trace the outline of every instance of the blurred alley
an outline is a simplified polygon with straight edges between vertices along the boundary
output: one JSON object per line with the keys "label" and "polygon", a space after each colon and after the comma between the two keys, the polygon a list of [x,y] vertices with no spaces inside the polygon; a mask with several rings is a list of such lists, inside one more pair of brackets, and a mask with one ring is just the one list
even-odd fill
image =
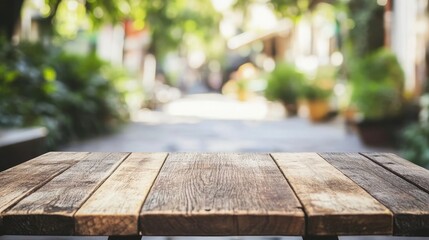
{"label": "blurred alley", "polygon": [[250,101],[243,102],[217,94],[198,94],[187,96],[172,102],[164,106],[161,111],[142,110],[133,121],[114,134],[71,144],[60,150],[73,151],[117,151],[190,152],[300,152],[311,151],[315,152],[338,151],[352,152],[363,151],[374,151],[378,150],[389,151],[389,149],[379,149],[367,147],[360,142],[359,137],[348,129],[341,118],[335,117],[322,123],[313,123],[307,119],[298,117],[286,118],[281,105],[274,104],[258,98]]}

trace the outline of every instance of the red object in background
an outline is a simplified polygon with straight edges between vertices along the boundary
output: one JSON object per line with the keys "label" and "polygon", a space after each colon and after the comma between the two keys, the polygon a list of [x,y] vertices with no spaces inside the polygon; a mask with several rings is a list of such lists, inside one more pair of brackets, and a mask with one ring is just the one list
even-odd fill
{"label": "red object in background", "polygon": [[132,20],[125,20],[124,23],[125,35],[130,37],[133,36],[140,35],[141,33],[145,33],[147,32],[147,28],[146,27],[142,29],[138,29],[134,27],[134,21]]}

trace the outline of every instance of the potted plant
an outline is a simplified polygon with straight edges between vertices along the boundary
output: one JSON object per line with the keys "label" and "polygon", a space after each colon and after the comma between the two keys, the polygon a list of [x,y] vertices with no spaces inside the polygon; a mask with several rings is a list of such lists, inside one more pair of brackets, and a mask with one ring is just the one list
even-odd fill
{"label": "potted plant", "polygon": [[310,120],[316,122],[325,119],[328,114],[330,110],[329,98],[330,98],[335,81],[336,69],[332,66],[320,66],[317,70],[315,77],[306,83],[303,93],[303,98],[304,98],[309,111],[309,116]]}
{"label": "potted plant", "polygon": [[244,101],[248,100],[250,94],[249,91],[249,80],[247,79],[238,79],[236,82],[236,90],[237,96],[240,101]]}
{"label": "potted plant", "polygon": [[381,49],[363,59],[353,67],[350,75],[352,87],[352,92],[350,106],[357,111],[356,125],[361,138],[366,145],[379,146],[393,145],[395,137],[397,133],[402,120],[401,116],[404,102],[403,95],[404,74],[395,55],[387,49]]}
{"label": "potted plant", "polygon": [[315,122],[323,120],[328,114],[330,110],[329,101],[328,101],[331,94],[331,91],[313,83],[314,84],[309,84],[305,86],[303,93],[303,97],[305,98],[307,106],[308,106],[310,120]]}
{"label": "potted plant", "polygon": [[277,100],[283,103],[289,115],[296,115],[298,110],[297,103],[299,96],[301,95],[306,78],[304,74],[297,70],[295,66],[291,64],[287,63],[279,63],[275,68],[270,74],[268,78],[267,86],[265,91],[265,95],[268,100]]}

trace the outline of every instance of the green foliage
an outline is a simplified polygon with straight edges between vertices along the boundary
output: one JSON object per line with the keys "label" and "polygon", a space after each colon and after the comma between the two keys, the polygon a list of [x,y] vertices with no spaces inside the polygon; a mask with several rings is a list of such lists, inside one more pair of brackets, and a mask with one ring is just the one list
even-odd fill
{"label": "green foliage", "polygon": [[410,160],[414,163],[429,169],[429,126],[427,125],[414,124],[407,127],[404,131],[402,137],[401,155],[406,159]]}
{"label": "green foliage", "polygon": [[374,120],[379,119],[396,117],[401,114],[403,103],[403,91],[404,75],[395,55],[387,49],[382,49],[366,57],[360,61],[356,61],[351,67],[350,72],[350,76],[352,87],[351,105],[364,115],[364,118]]}
{"label": "green foliage", "polygon": [[173,0],[169,1],[159,0],[148,1],[136,0],[88,0],[85,4],[86,12],[92,25],[96,27],[101,25],[106,22],[117,23],[127,19],[132,20],[135,28],[140,29],[146,28],[150,33],[152,41],[148,50],[161,60],[169,51],[177,49],[182,42],[189,43],[187,47],[191,48],[200,45],[203,47],[208,46],[217,39],[213,37],[219,35],[217,25],[220,20],[221,15],[215,11],[210,0]]}
{"label": "green foliage", "polygon": [[18,46],[13,46],[9,44],[0,44],[0,126],[4,127],[45,126],[49,129],[48,144],[50,148],[74,138],[81,138],[109,131],[120,122],[126,119],[127,113],[122,100],[122,95],[115,90],[112,80],[102,69],[107,66],[94,55],[84,56],[76,56],[60,52],[56,47],[45,48],[39,44],[22,43]]}
{"label": "green foliage", "polygon": [[269,75],[267,87],[265,91],[265,96],[270,100],[277,100],[281,101],[285,103],[296,103],[303,90],[304,85],[306,78],[304,74],[297,70],[295,66],[291,64],[287,63],[279,63],[275,68],[271,74]]}
{"label": "green foliage", "polygon": [[317,70],[315,77],[313,79],[309,79],[306,83],[302,93],[302,97],[308,100],[324,100],[329,98],[332,94],[332,86],[334,85],[335,79],[336,71],[335,67],[329,66],[320,66]]}
{"label": "green foliage", "polygon": [[378,49],[384,45],[384,8],[376,3],[378,1],[370,0],[361,0],[357,1],[348,1],[348,8],[349,16],[352,20],[354,26],[350,30],[348,38],[348,48],[349,54],[360,57],[364,56]]}
{"label": "green foliage", "polygon": [[249,79],[241,78],[242,79],[238,79],[236,82],[237,89],[240,91],[245,91],[249,90],[249,85],[250,80]]}
{"label": "green foliage", "polygon": [[[310,11],[313,11],[319,4],[324,2],[328,2],[339,9],[345,8],[344,7],[349,0],[333,0],[329,1],[311,0],[270,0],[266,3],[273,9],[275,13],[281,17],[285,17],[289,18],[293,20],[298,20],[301,16]],[[247,6],[249,6],[251,2],[258,2],[258,0],[236,0],[234,6],[237,9],[246,9]]]}
{"label": "green foliage", "polygon": [[328,99],[331,95],[331,90],[330,90],[323,88],[316,84],[306,84],[304,88],[303,89],[302,95],[305,99],[314,101],[315,100],[323,100]]}
{"label": "green foliage", "polygon": [[215,11],[210,1],[190,0],[176,0],[174,1],[147,1],[145,9],[146,13],[143,19],[148,25],[151,32],[152,43],[149,50],[156,55],[158,59],[162,59],[168,51],[179,48],[179,44],[190,49],[198,47],[201,48],[209,46],[214,41],[219,39],[213,37],[219,35],[217,24],[220,20],[220,14]]}
{"label": "green foliage", "polygon": [[[94,25],[97,26],[107,22],[115,23],[119,22],[125,18],[129,14],[131,10],[130,2],[134,2],[136,1],[120,0],[86,0],[85,3],[85,7],[87,11],[87,14]],[[56,0],[48,0],[52,2]]]}
{"label": "green foliage", "polygon": [[420,118],[420,122],[412,124],[405,128],[402,135],[401,154],[407,159],[421,166],[425,167],[429,169],[429,93],[421,97],[420,103],[421,107]]}
{"label": "green foliage", "polygon": [[[150,44],[149,51],[156,56],[158,60],[162,60],[169,51],[174,50],[185,51],[196,47],[203,48],[207,51],[209,57],[214,54],[216,58],[221,54],[218,50],[213,48],[219,41],[220,37],[218,25],[221,18],[221,14],[215,11],[210,0],[173,0],[169,1],[159,0],[148,1],[140,0],[98,0],[76,1],[70,8],[70,2],[62,0],[45,0],[40,3],[41,7],[40,12],[39,27],[45,34],[50,36],[55,33],[61,37],[74,38],[82,30],[95,30],[99,27],[107,23],[116,24],[121,24],[125,21],[129,20],[132,22],[135,29],[141,30],[145,28],[150,34],[152,40]],[[12,7],[14,1],[6,1],[3,8],[7,9]],[[33,5],[30,0],[27,5]],[[185,47],[182,49],[178,47]]]}

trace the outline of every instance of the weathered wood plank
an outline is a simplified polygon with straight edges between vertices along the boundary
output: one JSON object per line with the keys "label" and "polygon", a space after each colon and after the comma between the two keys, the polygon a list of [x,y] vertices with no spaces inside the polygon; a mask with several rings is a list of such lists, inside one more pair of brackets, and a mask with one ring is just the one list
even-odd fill
{"label": "weathered wood plank", "polygon": [[136,236],[110,236],[109,235],[108,240],[141,240],[142,238],[142,236],[138,235]]}
{"label": "weathered wood plank", "polygon": [[303,236],[303,240],[338,240],[338,236]]}
{"label": "weathered wood plank", "polygon": [[19,202],[13,207],[3,213],[3,221],[5,234],[52,235],[72,235],[74,232],[74,226],[73,215],[84,202],[92,193],[114,170],[128,154],[122,153],[91,153],[74,165],[65,171]]}
{"label": "weathered wood plank", "polygon": [[272,155],[294,190],[303,205],[307,218],[307,235],[323,235],[327,236],[338,235],[373,235],[392,234],[393,230],[392,223],[392,213],[386,208],[338,170],[327,162],[316,153],[273,153]]}
{"label": "weathered wood plank", "polygon": [[429,170],[419,166],[394,154],[390,153],[360,153],[367,157],[398,175],[403,178],[409,181],[420,188],[429,193]]}
{"label": "weathered wood plank", "polygon": [[118,168],[94,193],[77,212],[74,217],[75,219],[75,235],[108,235],[112,236],[129,235],[139,235],[138,224],[139,213],[146,197],[167,156],[167,153],[132,153]]}
{"label": "weathered wood plank", "polygon": [[299,202],[277,166],[268,154],[228,154],[224,153],[212,154],[178,154],[169,155],[154,184],[142,208],[140,219],[140,228],[144,235],[300,235],[304,234],[304,215]]}
{"label": "weathered wood plank", "polygon": [[[14,167],[0,173],[0,213],[8,208],[36,189],[40,187],[57,175],[64,171],[70,167],[88,154],[84,152],[79,153],[75,152],[67,152],[63,153],[55,152],[51,152],[40,156]],[[0,233],[2,230],[2,215],[0,214]]]}
{"label": "weathered wood plank", "polygon": [[429,235],[429,194],[420,189],[416,186],[412,184],[386,169],[365,157],[357,153],[322,153],[321,156],[330,163],[363,188],[374,197],[393,212],[394,216],[394,235]]}

